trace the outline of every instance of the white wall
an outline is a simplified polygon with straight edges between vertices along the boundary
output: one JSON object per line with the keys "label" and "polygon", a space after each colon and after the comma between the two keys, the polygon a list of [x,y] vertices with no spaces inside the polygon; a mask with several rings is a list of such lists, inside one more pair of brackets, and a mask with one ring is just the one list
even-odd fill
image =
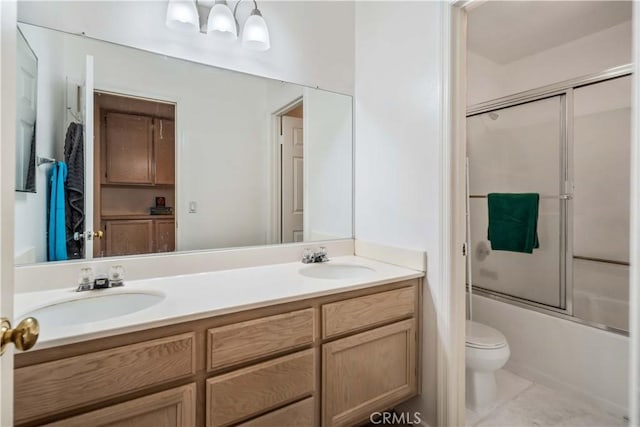
{"label": "white wall", "polygon": [[[169,30],[164,24],[166,15],[166,0],[144,1],[44,1],[20,2],[18,6],[18,20],[25,22],[74,33],[83,33],[92,37],[211,65],[338,92],[352,94],[354,86],[354,2],[298,1],[263,1],[258,4],[270,29],[271,49],[266,52],[252,52],[241,48],[239,42],[229,45],[202,34],[186,35]],[[239,11],[241,24],[251,9],[250,2],[244,2]],[[206,15],[201,12],[201,23],[206,23]]]}
{"label": "white wall", "polygon": [[[38,94],[36,136],[36,152],[38,156],[52,158],[56,156],[56,146],[63,144],[62,138],[63,132],[62,125],[64,118],[64,74],[61,53],[63,45],[63,36],[59,34],[45,34],[26,27],[21,30],[38,58]],[[43,262],[47,260],[47,218],[48,180],[51,166],[41,166],[36,168],[36,194],[15,192],[15,254],[17,262]]]}
{"label": "white wall", "polygon": [[439,213],[443,110],[442,81],[442,8],[447,6],[439,2],[356,2],[355,36],[356,54],[355,77],[356,193],[356,239],[395,246],[425,250],[428,254],[427,278],[424,289],[422,384],[422,395],[412,402],[413,409],[421,411],[425,421],[432,426],[436,424],[436,315],[438,295],[433,292],[440,279]]}
{"label": "white wall", "polygon": [[305,87],[303,108],[304,150],[304,241],[322,240],[352,236],[353,222],[353,188],[352,101],[351,97],[340,95]]}
{"label": "white wall", "polygon": [[[631,22],[629,21],[607,29],[505,65],[500,65],[469,51],[467,58],[468,93],[467,95],[468,105],[486,101],[565,80],[598,72],[617,66],[631,63]],[[472,12],[469,19],[473,19]]]}

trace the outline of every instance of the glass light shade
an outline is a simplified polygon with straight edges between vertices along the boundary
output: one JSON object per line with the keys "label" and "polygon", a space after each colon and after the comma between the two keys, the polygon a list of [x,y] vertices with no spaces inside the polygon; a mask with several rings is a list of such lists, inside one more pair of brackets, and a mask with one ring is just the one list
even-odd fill
{"label": "glass light shade", "polygon": [[199,32],[199,17],[196,5],[194,0],[169,0],[168,5],[165,25],[170,29],[184,32],[195,33]]}
{"label": "glass light shade", "polygon": [[237,39],[237,31],[236,22],[232,12],[225,1],[216,1],[210,12],[208,17],[207,30],[208,35],[214,34],[218,37],[226,38],[232,40]]}
{"label": "glass light shade", "polygon": [[266,23],[260,12],[256,8],[254,10],[245,22],[243,30],[242,39],[243,46],[254,50],[265,51],[270,48],[270,41],[268,28]]}

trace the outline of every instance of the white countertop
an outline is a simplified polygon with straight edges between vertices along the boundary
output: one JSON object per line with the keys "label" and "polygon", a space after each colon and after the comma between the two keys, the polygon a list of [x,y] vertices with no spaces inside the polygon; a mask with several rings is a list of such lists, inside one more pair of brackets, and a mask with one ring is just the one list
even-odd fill
{"label": "white countertop", "polygon": [[374,270],[359,278],[321,279],[302,276],[299,271],[312,265],[298,262],[186,275],[128,281],[124,287],[76,293],[74,287],[52,290],[15,294],[15,320],[21,320],[27,314],[39,308],[77,298],[85,298],[112,293],[137,293],[148,291],[164,295],[164,300],[150,307],[130,314],[90,323],[83,323],[79,317],[77,323],[48,329],[43,321],[36,350],[147,329],[303,299],[370,287],[391,282],[423,277],[422,272],[355,256],[335,257],[328,264],[347,264],[367,267]]}

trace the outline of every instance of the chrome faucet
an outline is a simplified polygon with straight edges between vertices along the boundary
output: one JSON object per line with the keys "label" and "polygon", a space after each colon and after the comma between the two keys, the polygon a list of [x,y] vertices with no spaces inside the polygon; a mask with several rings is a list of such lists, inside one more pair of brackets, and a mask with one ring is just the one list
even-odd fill
{"label": "chrome faucet", "polygon": [[305,248],[303,255],[302,262],[306,264],[311,263],[321,263],[329,261],[327,249],[326,247],[321,247],[316,251],[314,251],[309,248]]}
{"label": "chrome faucet", "polygon": [[76,292],[90,291],[93,290],[124,286],[124,270],[122,266],[118,265],[110,267],[109,271],[109,275],[99,275],[94,278],[93,269],[89,267],[80,269],[79,283]]}

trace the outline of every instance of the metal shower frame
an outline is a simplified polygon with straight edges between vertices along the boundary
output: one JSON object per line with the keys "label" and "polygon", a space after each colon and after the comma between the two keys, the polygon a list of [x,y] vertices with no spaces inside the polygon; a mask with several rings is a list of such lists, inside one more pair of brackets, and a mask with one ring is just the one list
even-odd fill
{"label": "metal shower frame", "polygon": [[[560,82],[467,107],[466,118],[473,116],[528,103],[559,96],[561,104],[560,174],[559,193],[561,222],[560,227],[560,286],[559,293],[560,307],[556,307],[480,287],[472,284],[474,292],[490,298],[586,325],[628,336],[628,332],[602,324],[578,318],[573,315],[573,258],[582,258],[573,256],[572,234],[573,226],[573,203],[571,203],[573,191],[573,153],[574,89],[630,75],[632,74],[633,64],[627,64],[581,77]],[[609,260],[589,259],[598,262],[609,262]],[[471,248],[469,246],[467,256],[471,257]],[[622,264],[614,261],[613,264]]]}

